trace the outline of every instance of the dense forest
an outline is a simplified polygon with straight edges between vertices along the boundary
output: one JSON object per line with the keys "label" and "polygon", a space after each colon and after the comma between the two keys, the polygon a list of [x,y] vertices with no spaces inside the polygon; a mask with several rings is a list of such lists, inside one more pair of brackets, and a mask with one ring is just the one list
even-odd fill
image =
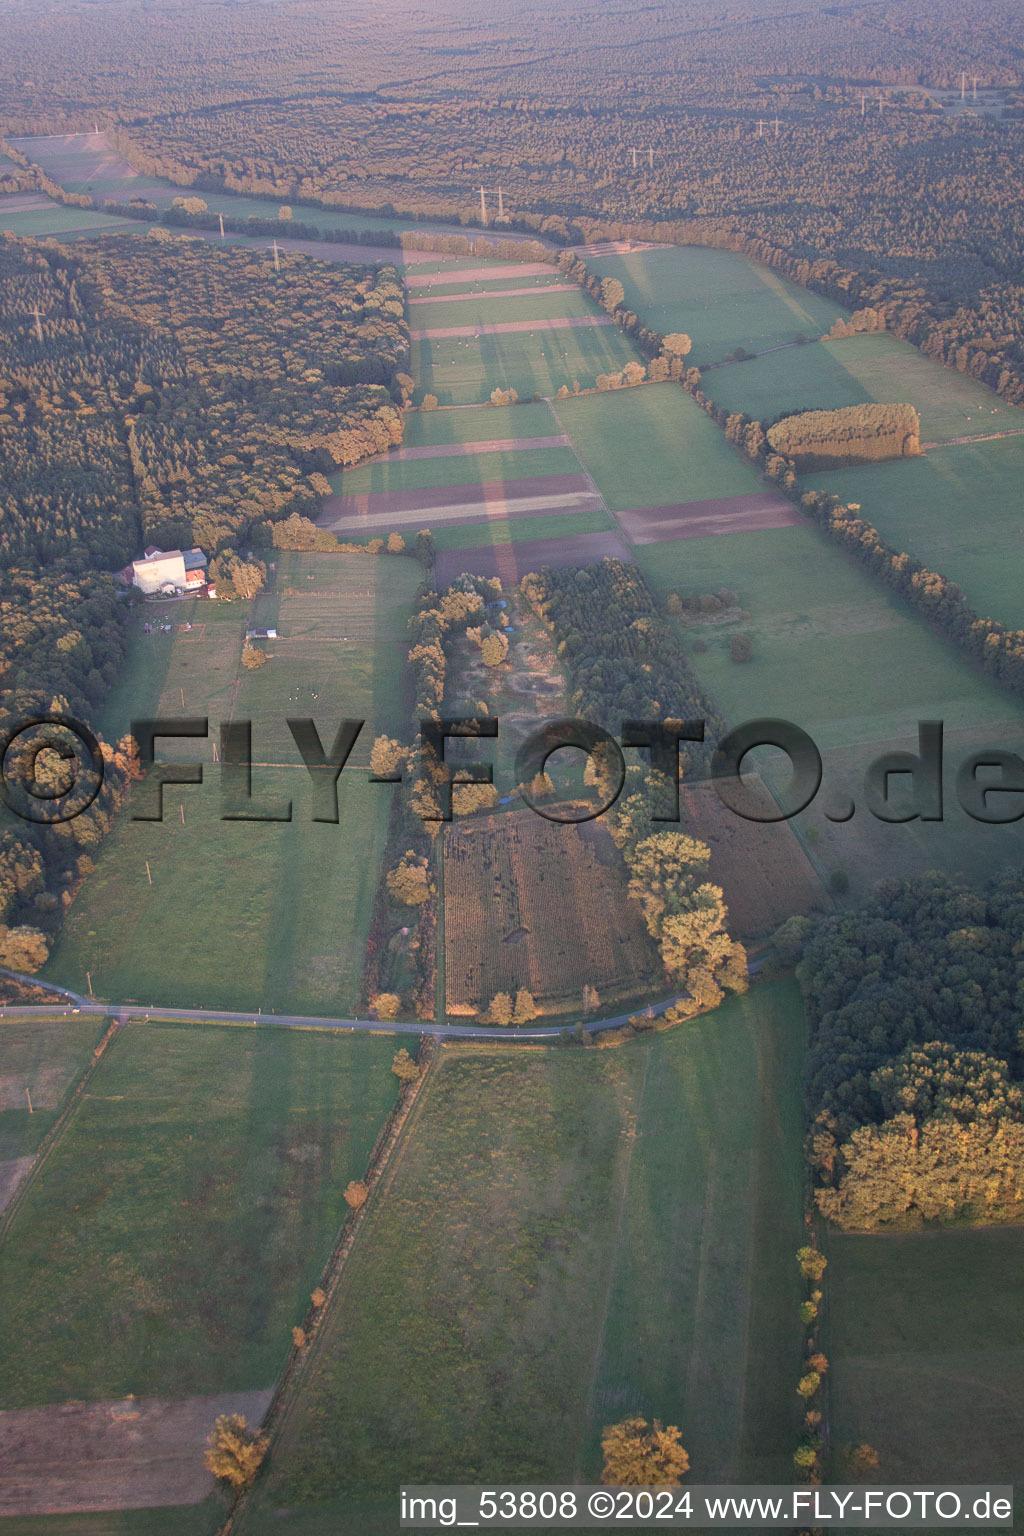
{"label": "dense forest", "polygon": [[788,458],[799,472],[849,466],[920,453],[918,413],[912,405],[867,403],[836,409],[795,412],[784,417],[767,430],[767,442],[773,451]]}
{"label": "dense forest", "polygon": [[[341,267],[287,254],[276,271],[267,254],[225,249],[164,233],[163,239],[80,241],[71,249],[5,237],[0,240],[0,445],[5,477],[0,509],[0,714],[8,722],[36,712],[69,711],[88,722],[122,668],[129,598],[112,575],[151,541],[167,547],[197,543],[212,557],[245,543],[271,544],[275,523],[315,509],[326,484],[321,469],[349,463],[401,440],[403,384],[409,348],[399,283],[393,268]],[[129,745],[108,746],[104,789],[87,812],[57,827],[32,826],[4,811],[0,823],[0,962],[35,970],[45,957],[46,937],[91,866],[90,852],[106,831],[132,771]]]}
{"label": "dense forest", "polygon": [[925,1222],[1019,1220],[1024,1216],[1024,1100],[1020,1080],[1024,1061],[1021,1019],[1024,1008],[1024,956],[1019,943],[1024,920],[1024,893],[1018,876],[1005,876],[978,894],[937,873],[913,880],[882,880],[870,902],[859,910],[817,922],[792,918],[788,926],[810,931],[798,969],[811,1029],[808,1093],[811,1123],[808,1151],[821,1211],[843,1227],[858,1229],[918,1226]]}
{"label": "dense forest", "polygon": [[[704,720],[709,742],[724,730],[723,722],[693,674],[684,647],[674,627],[667,625],[640,570],[608,557],[596,565],[558,569],[546,568],[523,579],[523,596],[554,633],[557,650],[569,672],[572,688],[568,702],[578,715],[618,735],[625,720]],[[691,778],[704,770],[709,749],[696,745],[683,747],[679,762],[689,761]]]}

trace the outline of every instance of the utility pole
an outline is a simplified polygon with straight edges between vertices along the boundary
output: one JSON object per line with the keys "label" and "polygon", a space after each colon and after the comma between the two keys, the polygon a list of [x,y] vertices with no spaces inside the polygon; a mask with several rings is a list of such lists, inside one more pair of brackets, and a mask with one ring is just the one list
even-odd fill
{"label": "utility pole", "polygon": [[632,148],[632,167],[634,171],[637,169],[637,151],[635,145]]}
{"label": "utility pole", "polygon": [[480,190],[481,218],[481,224],[487,228],[487,215],[485,195],[485,189],[481,185]]}
{"label": "utility pole", "polygon": [[879,116],[881,117],[883,114],[884,99],[880,95],[878,105]]}
{"label": "utility pole", "polygon": [[150,866],[148,861],[145,861],[145,867],[147,875],[148,884],[151,886],[153,882],[152,881]]}
{"label": "utility pole", "polygon": [[41,321],[41,313],[38,306],[31,312],[35,318],[35,328],[38,341],[42,343],[44,339]]}
{"label": "utility pole", "polygon": [[30,1115],[34,1113],[30,1092],[28,1087],[26,1084],[25,1092],[28,1105],[28,1111]]}
{"label": "utility pole", "polygon": [[861,110],[862,119],[866,114],[866,96],[863,91],[861,94],[861,105],[862,111]]}
{"label": "utility pole", "polygon": [[273,249],[275,269],[278,273],[280,270],[280,264],[278,246],[275,238],[273,245]]}
{"label": "utility pole", "polygon": [[223,213],[219,213],[220,235],[221,239],[225,237],[225,232],[223,218]]}
{"label": "utility pole", "polygon": [[966,100],[966,72],[962,72],[961,77],[961,100]]}
{"label": "utility pole", "polygon": [[648,153],[649,157],[649,168],[653,170],[654,163],[653,154],[653,148],[649,147]]}
{"label": "utility pole", "polygon": [[774,135],[777,140],[779,138],[780,126],[780,121],[777,115],[774,121]]}
{"label": "utility pole", "polygon": [[498,209],[497,218],[498,222],[504,222],[505,218],[503,204],[503,196],[500,184],[497,189],[498,205]]}
{"label": "utility pole", "polygon": [[977,100],[977,91],[978,77],[972,77],[973,87],[973,101],[976,102]]}
{"label": "utility pole", "polygon": [[90,998],[94,997],[93,989],[91,979],[91,972],[87,971],[87,984]]}
{"label": "utility pole", "polygon": [[759,139],[763,137],[763,132],[764,120],[759,118],[758,123],[758,127],[757,136]]}

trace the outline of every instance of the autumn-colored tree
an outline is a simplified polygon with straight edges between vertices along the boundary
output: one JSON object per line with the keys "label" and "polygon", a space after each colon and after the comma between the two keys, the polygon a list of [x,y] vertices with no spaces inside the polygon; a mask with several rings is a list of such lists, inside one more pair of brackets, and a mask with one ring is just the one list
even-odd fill
{"label": "autumn-colored tree", "polygon": [[269,658],[263,649],[254,645],[247,640],[243,647],[241,658],[242,664],[246,669],[255,670],[266,664]]}
{"label": "autumn-colored tree", "polygon": [[517,991],[512,1022],[518,1026],[527,1023],[537,1018],[538,1010],[532,993],[523,987]]}
{"label": "autumn-colored tree", "polygon": [[583,1009],[585,1013],[591,1013],[596,1012],[600,1005],[600,998],[597,988],[587,982],[583,988]]}
{"label": "autumn-colored tree", "polygon": [[798,1394],[805,1398],[809,1398],[813,1396],[820,1386],[821,1378],[818,1372],[812,1370],[805,1373],[801,1378],[797,1387]]}
{"label": "autumn-colored tree", "polygon": [[417,1063],[410,1055],[407,1049],[402,1048],[393,1056],[392,1071],[401,1083],[408,1083],[416,1080],[419,1075],[419,1068]]}
{"label": "autumn-colored tree", "polygon": [[847,1476],[853,1481],[870,1480],[878,1476],[880,1461],[878,1453],[867,1441],[846,1446],[841,1453],[841,1461]]}
{"label": "autumn-colored tree", "polygon": [[296,1349],[300,1349],[304,1347],[307,1341],[307,1335],[305,1329],[300,1326],[293,1326],[292,1331],[292,1337],[293,1345]]}
{"label": "autumn-colored tree", "polygon": [[811,1246],[804,1246],[797,1251],[796,1258],[805,1279],[816,1282],[820,1282],[829,1261],[815,1248]]}
{"label": "autumn-colored tree", "polygon": [[344,1198],[351,1209],[356,1210],[362,1207],[368,1197],[369,1189],[365,1182],[361,1180],[354,1180],[349,1182],[344,1191]]}
{"label": "autumn-colored tree", "polygon": [[735,633],[730,640],[730,658],[735,662],[748,662],[753,658],[754,652],[753,642],[750,636],[744,633]]}
{"label": "autumn-colored tree", "polygon": [[266,580],[266,566],[261,562],[240,562],[232,567],[231,578],[235,591],[240,598],[247,600],[255,598],[264,587]]}
{"label": "autumn-colored tree", "polygon": [[398,865],[386,875],[387,889],[394,900],[404,905],[420,905],[431,896],[433,889],[429,879],[428,858],[416,854],[411,848],[402,857]]}
{"label": "autumn-colored tree", "polygon": [[323,1307],[326,1302],[327,1298],[325,1291],[322,1288],[316,1287],[311,1294],[311,1302],[314,1308],[318,1310]]}
{"label": "autumn-colored tree", "polygon": [[21,925],[8,928],[0,924],[0,964],[19,972],[34,975],[46,962],[49,955],[49,943],[43,932],[31,926]]}
{"label": "autumn-colored tree", "polygon": [[405,551],[405,540],[401,535],[396,532],[392,532],[388,535],[386,547],[389,554],[399,554]]}
{"label": "autumn-colored tree", "polygon": [[488,1010],[488,1022],[506,1027],[512,1023],[514,1014],[514,1004],[510,995],[505,992],[499,992],[491,1000]]}
{"label": "autumn-colored tree", "polygon": [[421,408],[425,411],[432,411],[437,409],[438,405],[438,397],[434,394],[428,393],[424,395]]}
{"label": "autumn-colored tree", "polygon": [[381,734],[375,738],[371,748],[370,763],[373,774],[379,777],[387,777],[396,772],[404,759],[405,751],[401,743],[385,734]]}
{"label": "autumn-colored tree", "polygon": [[397,1017],[401,1004],[400,997],[395,993],[384,992],[377,995],[373,1000],[372,1005],[376,1010],[379,1019],[383,1021],[392,1021]]}
{"label": "autumn-colored tree", "polygon": [[238,1494],[252,1483],[266,1454],[268,1439],[262,1432],[249,1429],[245,1416],[240,1414],[225,1414],[218,1417],[208,1439],[204,1458],[207,1469],[218,1479],[226,1483]]}
{"label": "autumn-colored tree", "polygon": [[504,661],[509,649],[509,643],[507,638],[503,633],[493,632],[484,636],[481,645],[481,654],[485,665],[492,668],[499,666]]}
{"label": "autumn-colored tree", "polygon": [[652,1425],[641,1417],[632,1417],[604,1429],[601,1442],[604,1459],[601,1482],[611,1486],[671,1487],[677,1484],[689,1469],[689,1456],[681,1444],[680,1431],[674,1426],[664,1427],[656,1418]]}
{"label": "autumn-colored tree", "polygon": [[686,356],[692,348],[692,340],[686,333],[670,333],[663,338],[663,351],[673,356],[680,357]]}
{"label": "autumn-colored tree", "polygon": [[625,296],[625,290],[620,280],[613,277],[607,277],[601,280],[600,299],[602,307],[610,314],[623,304]]}

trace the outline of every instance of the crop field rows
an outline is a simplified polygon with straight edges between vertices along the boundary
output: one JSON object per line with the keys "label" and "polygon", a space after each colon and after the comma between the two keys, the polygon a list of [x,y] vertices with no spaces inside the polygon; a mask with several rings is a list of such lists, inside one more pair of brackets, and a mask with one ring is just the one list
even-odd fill
{"label": "crop field rows", "polygon": [[529,989],[541,1011],[558,1013],[581,1006],[584,986],[593,985],[609,1001],[657,984],[659,964],[646,935],[638,905],[627,900],[617,855],[605,827],[589,823],[580,828],[552,823],[525,808],[513,814],[474,820],[471,824],[447,830],[445,850],[445,917],[447,1009],[452,1016],[482,1013],[496,993]]}

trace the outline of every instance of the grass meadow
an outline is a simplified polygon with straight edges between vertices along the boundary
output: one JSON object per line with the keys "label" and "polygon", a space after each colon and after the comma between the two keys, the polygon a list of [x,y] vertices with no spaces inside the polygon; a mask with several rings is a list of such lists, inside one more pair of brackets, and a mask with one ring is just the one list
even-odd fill
{"label": "grass meadow", "polygon": [[771,983],[678,1030],[618,1050],[518,1052],[447,1049],[408,1126],[393,1172],[375,1200],[243,1531],[275,1531],[280,1510],[300,1534],[396,1531],[395,1492],[402,1482],[589,1481],[599,1474],[601,1426],[634,1411],[680,1425],[695,1480],[784,1480],[788,1475],[800,1408],[793,1386],[799,1360],[798,1275],[793,1255],[801,1236],[799,1067],[803,1044],[802,1015],[795,987]]}
{"label": "grass meadow", "polygon": [[[330,477],[333,489],[345,495],[381,492],[398,492],[495,481],[509,482],[531,477],[580,474],[581,467],[572,449],[568,446],[498,451],[411,460],[386,458],[375,463],[341,471]],[[429,523],[429,512],[424,512],[424,518]]]}
{"label": "grass meadow", "polygon": [[136,221],[118,218],[97,210],[65,206],[55,202],[13,210],[5,209],[6,199],[0,197],[0,229],[22,237],[44,238],[54,236],[68,238],[81,234],[136,232],[140,227]]}
{"label": "grass meadow", "polygon": [[688,362],[699,366],[720,360],[740,346],[752,353],[792,342],[801,334],[811,337],[822,335],[844,312],[836,304],[789,281],[774,270],[727,250],[691,246],[666,248],[586,259],[588,268],[601,277],[617,277],[624,285],[626,305],[648,326],[662,335],[682,331],[694,340]]}
{"label": "grass meadow", "polygon": [[[889,542],[961,585],[972,608],[1015,628],[1024,627],[1024,594],[1018,572],[1019,559],[1024,550],[1024,440],[1022,436],[935,448],[922,457],[807,477],[809,486],[830,490],[845,501],[859,502],[865,515]],[[1000,401],[1000,418],[1013,409]]]}
{"label": "grass meadow", "polygon": [[[89,1061],[107,1026],[95,1017],[56,1017],[51,1020],[37,1016],[27,1020],[0,1017],[0,1163],[33,1155],[57,1117],[68,1094]],[[29,1110],[25,1089],[31,1097],[33,1109]]]}
{"label": "grass meadow", "polygon": [[5,1516],[3,1522],[4,1536],[216,1536],[224,1521],[226,1507],[215,1495],[197,1505],[108,1511],[47,1516]]}
{"label": "grass meadow", "polygon": [[703,391],[728,411],[742,411],[763,422],[773,421],[782,413],[807,409],[829,409],[872,401],[888,403],[907,401],[915,406],[921,417],[921,442],[940,442],[972,433],[1024,426],[1024,411],[1005,402],[980,383],[929,358],[909,343],[887,334],[866,334],[800,347],[793,347],[707,371],[702,380]]}
{"label": "grass meadow", "polygon": [[[937,867],[980,880],[1024,852],[1021,826],[981,826],[962,814],[954,798],[954,769],[968,753],[988,745],[1024,750],[1024,711],[1008,694],[969,665],[949,642],[934,633],[810,525],[645,546],[636,557],[659,597],[733,587],[747,616],[730,624],[683,628],[695,671],[730,724],[770,716],[793,721],[812,736],[824,759],[823,785],[813,805],[792,822],[823,875],[840,869],[850,878],[854,894],[866,894],[883,874],[909,875]],[[863,810],[848,822],[830,823],[824,811],[862,802],[864,771],[882,751],[917,749],[919,719],[943,720],[946,734],[946,819],[940,823],[882,823]],[[754,659],[739,665],[729,657],[729,639],[734,632],[748,633],[754,643]],[[762,766],[776,788],[785,787],[790,771],[778,762]],[[703,653],[691,651],[695,639],[708,647]]]}
{"label": "grass meadow", "polygon": [[[221,720],[252,720],[254,807],[278,814],[292,801],[292,821],[222,821],[218,771],[212,764],[213,742],[166,743],[168,759],[203,759],[205,785],[166,789],[163,822],[133,821],[128,805],[100,849],[96,869],[72,907],[44,975],[79,990],[89,969],[97,996],[143,1003],[309,1012],[349,1018],[358,1006],[364,948],[393,791],[367,782],[365,771],[374,734],[406,732],[402,663],[410,601],[423,571],[412,558],[278,554],[274,587],[251,605],[202,602],[147,606],[140,612],[194,625],[191,632],[136,634],[127,679],[112,692],[101,724],[109,737],[126,729],[133,714],[207,714],[215,741]],[[327,746],[343,717],[366,721],[339,785],[339,824],[313,823],[309,779],[286,725],[286,716],[313,717]],[[244,630],[256,626],[278,626],[279,640],[263,642],[271,661],[250,672],[239,665]]]}
{"label": "grass meadow", "polygon": [[444,410],[410,411],[404,415],[403,447],[433,446],[559,435],[561,429],[546,401],[536,402],[530,401],[507,407],[468,407]]}
{"label": "grass meadow", "polygon": [[829,1235],[825,1246],[829,1258],[826,1354],[830,1356],[829,1394],[832,1431],[836,1445],[868,1441],[879,1452],[881,1482],[925,1485],[967,1483],[1020,1483],[1024,1470],[1024,1319],[1019,1302],[1021,1268],[1024,1263],[1024,1228],[937,1231],[908,1235]]}
{"label": "grass meadow", "polygon": [[584,389],[593,387],[599,373],[618,372],[630,361],[642,361],[624,334],[614,325],[561,329],[547,328],[540,319],[532,330],[467,337],[443,338],[411,342],[410,371],[417,382],[416,401],[421,401],[425,392],[434,394],[442,406],[487,402],[493,389],[514,387],[522,398],[554,395],[563,384],[571,389],[576,380]]}
{"label": "grass meadow", "polygon": [[72,1400],[93,1401],[133,1394],[175,1396],[268,1388],[277,1376],[347,1208],[342,1195],[348,1181],[361,1176],[379,1129],[394,1100],[393,1040],[276,1029],[132,1024],[110,1045],[84,1097],[20,1207],[0,1251],[0,1284],[6,1300],[0,1322],[0,1404],[8,1408]]}
{"label": "grass meadow", "polygon": [[674,383],[596,393],[553,403],[553,410],[611,509],[622,510],[756,493],[765,488],[753,467],[741,457],[707,415]]}

